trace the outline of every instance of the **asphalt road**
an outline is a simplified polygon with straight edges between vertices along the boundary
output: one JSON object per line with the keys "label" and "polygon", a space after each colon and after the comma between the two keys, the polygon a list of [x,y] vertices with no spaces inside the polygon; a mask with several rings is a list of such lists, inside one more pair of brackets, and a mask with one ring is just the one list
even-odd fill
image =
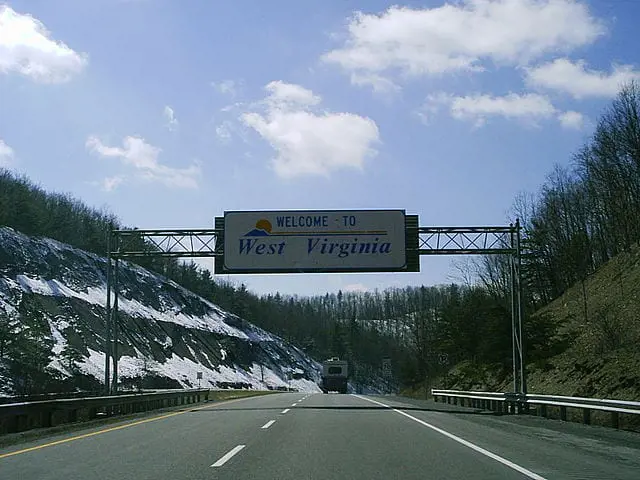
{"label": "asphalt road", "polygon": [[391,397],[284,393],[218,403],[211,403],[147,418],[50,437],[0,450],[0,479],[48,480],[173,479],[297,479],[519,479],[640,479],[640,434],[529,417],[499,416],[451,406]]}

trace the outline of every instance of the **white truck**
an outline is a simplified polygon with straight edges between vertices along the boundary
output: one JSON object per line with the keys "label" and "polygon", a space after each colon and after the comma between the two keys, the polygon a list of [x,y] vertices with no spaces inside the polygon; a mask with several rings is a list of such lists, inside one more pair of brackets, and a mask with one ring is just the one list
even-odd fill
{"label": "white truck", "polygon": [[320,388],[325,394],[331,391],[335,391],[343,394],[347,393],[348,362],[335,357],[333,357],[323,362],[323,368]]}

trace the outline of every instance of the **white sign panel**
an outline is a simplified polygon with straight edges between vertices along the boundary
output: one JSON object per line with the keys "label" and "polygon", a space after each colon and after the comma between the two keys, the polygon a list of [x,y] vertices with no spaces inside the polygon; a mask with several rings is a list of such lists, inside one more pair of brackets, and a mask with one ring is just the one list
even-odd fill
{"label": "white sign panel", "polygon": [[224,212],[224,268],[229,271],[302,272],[401,270],[406,265],[405,230],[405,212],[401,210],[356,210],[352,211],[280,211]]}

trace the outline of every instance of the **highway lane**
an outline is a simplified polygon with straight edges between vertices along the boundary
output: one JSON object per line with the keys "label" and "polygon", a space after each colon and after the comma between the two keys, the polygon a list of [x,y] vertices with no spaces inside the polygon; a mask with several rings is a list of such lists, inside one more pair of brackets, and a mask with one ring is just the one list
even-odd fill
{"label": "highway lane", "polygon": [[438,403],[394,397],[373,398],[369,399],[381,403],[429,424],[428,428],[441,429],[452,435],[471,441],[476,446],[490,451],[530,470],[546,479],[640,479],[640,434],[615,430],[610,428],[563,422],[526,415],[496,415],[490,412],[476,410]]}
{"label": "highway lane", "polygon": [[306,394],[275,394],[264,396],[195,406],[183,413],[151,421],[116,430],[117,424],[106,427],[104,433],[3,458],[5,454],[101,431],[99,428],[63,435],[0,450],[0,479],[68,480],[98,478],[102,480],[143,479],[177,479],[210,478],[210,465],[244,439],[251,439],[261,432],[260,427],[296,400],[303,398]]}
{"label": "highway lane", "polygon": [[449,479],[453,478],[478,479],[638,479],[640,470],[640,435],[529,417],[499,417],[450,406],[390,397],[288,393],[195,407],[182,413],[116,430],[111,430],[71,441],[5,457],[9,453],[102,430],[93,429],[0,450],[0,479],[10,478],[51,480],[64,479],[247,479]]}
{"label": "highway lane", "polygon": [[406,479],[488,479],[521,480],[527,477],[485,456],[481,455],[409,421],[392,411],[353,396],[320,394],[310,397],[292,410],[292,415],[273,426],[271,433],[277,440],[276,446],[271,442],[258,442],[242,453],[242,458],[229,464],[224,475],[215,478],[236,479]]}

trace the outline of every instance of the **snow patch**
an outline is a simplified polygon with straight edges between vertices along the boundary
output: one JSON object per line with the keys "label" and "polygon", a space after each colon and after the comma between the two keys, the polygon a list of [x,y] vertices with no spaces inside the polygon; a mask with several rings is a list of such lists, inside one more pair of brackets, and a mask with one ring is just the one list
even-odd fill
{"label": "snow patch", "polygon": [[104,378],[105,356],[105,352],[98,352],[89,348],[88,349],[89,355],[84,362],[79,364],[80,371],[86,374],[94,377],[103,383],[104,383]]}
{"label": "snow patch", "polygon": [[[181,325],[187,328],[191,328],[218,333],[222,335],[231,336],[243,339],[249,339],[248,335],[242,331],[225,323],[214,311],[200,317],[192,316],[179,311],[166,311],[162,312],[143,304],[137,300],[119,296],[119,310],[133,317],[149,319]],[[31,278],[25,275],[17,275],[16,280],[25,292],[49,296],[76,298],[91,304],[105,308],[107,295],[106,288],[98,287],[87,287],[86,291],[76,291],[68,287],[57,280],[44,280],[40,278]]]}

